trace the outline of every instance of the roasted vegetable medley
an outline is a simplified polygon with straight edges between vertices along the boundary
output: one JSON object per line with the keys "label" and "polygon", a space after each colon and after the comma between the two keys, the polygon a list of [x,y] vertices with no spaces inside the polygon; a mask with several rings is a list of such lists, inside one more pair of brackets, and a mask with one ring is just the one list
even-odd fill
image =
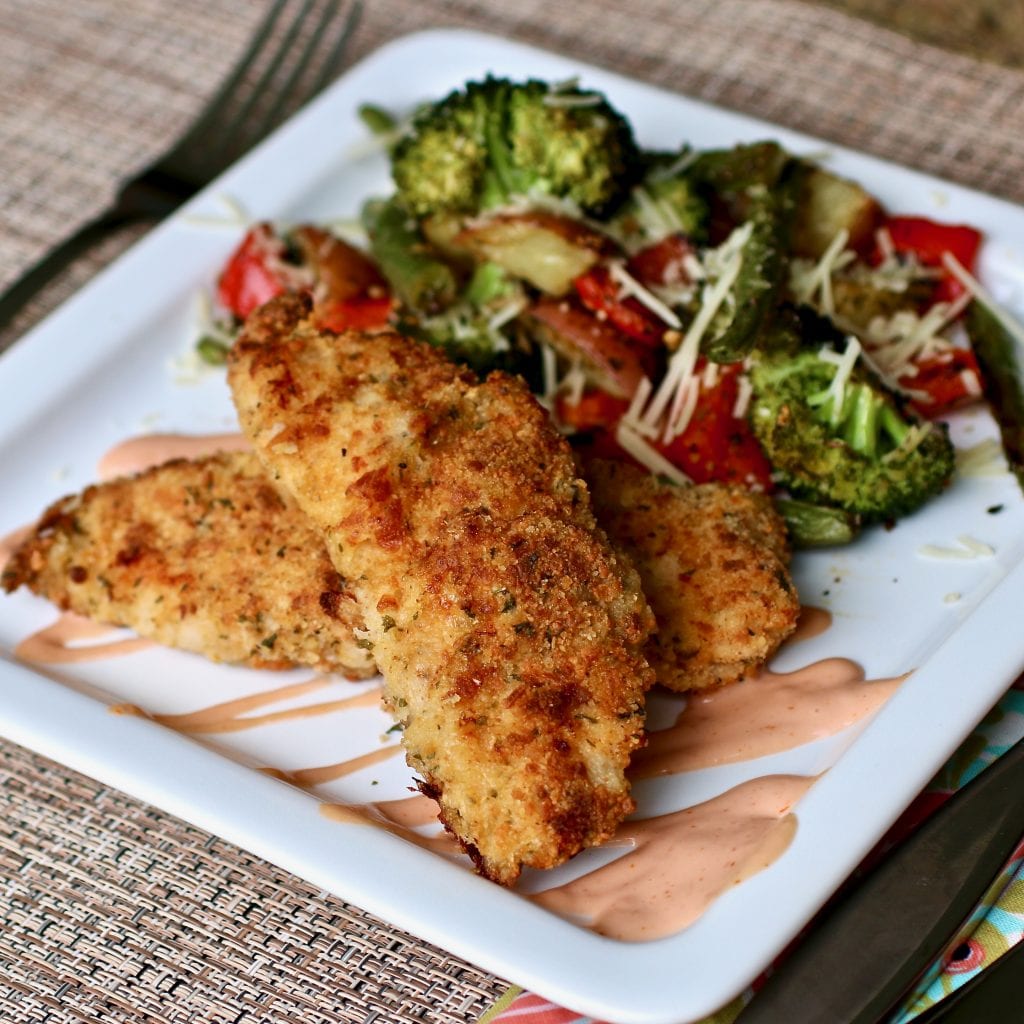
{"label": "roasted vegetable medley", "polygon": [[[775,495],[798,545],[848,542],[863,524],[894,522],[942,490],[954,472],[953,449],[942,417],[957,406],[986,397],[992,402],[1012,467],[1020,466],[1024,412],[1009,322],[972,277],[982,236],[970,227],[890,214],[862,187],[767,140],[714,151],[649,152],[638,147],[629,122],[600,95],[577,85],[487,78],[422,107],[404,124],[370,106],[363,117],[389,148],[394,192],[366,203],[360,214],[368,245],[358,249],[323,226],[253,225],[219,278],[218,299],[233,330],[261,303],[286,291],[309,291],[320,325],[333,332],[396,325],[484,373],[497,368],[523,374],[580,453],[632,460],[678,483],[724,481]],[[221,339],[206,337],[199,350],[210,362],[222,357]]]}

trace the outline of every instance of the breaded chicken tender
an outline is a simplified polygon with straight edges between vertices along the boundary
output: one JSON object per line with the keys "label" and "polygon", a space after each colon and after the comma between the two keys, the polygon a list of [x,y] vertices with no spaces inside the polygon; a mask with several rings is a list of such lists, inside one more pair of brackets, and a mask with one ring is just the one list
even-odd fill
{"label": "breaded chicken tender", "polygon": [[584,472],[592,491],[595,513],[612,542],[623,550],[636,567],[659,628],[645,651],[660,684],[676,692],[735,682],[764,664],[795,628],[801,606],[788,569],[789,555],[785,525],[768,497],[714,483],[683,488],[665,483],[629,464],[603,460],[587,461]]}
{"label": "breaded chicken tender", "polygon": [[422,777],[421,790],[439,800],[441,819],[488,878],[510,885],[524,866],[547,869],[608,838],[634,805],[624,773],[631,754],[643,741],[644,693],[654,678],[641,651],[654,624],[635,574],[595,526],[586,485],[578,479],[569,449],[520,380],[496,373],[482,383],[429,346],[391,333],[320,333],[308,319],[308,302],[289,295],[270,302],[250,317],[229,358],[229,379],[244,430],[271,471],[323,532],[334,566],[349,580],[365,617],[367,638],[385,679],[385,700],[401,724],[408,763]]}
{"label": "breaded chicken tender", "polygon": [[125,626],[161,644],[202,654],[213,660],[262,667],[308,666],[360,679],[376,672],[371,656],[359,645],[353,631],[361,622],[355,601],[326,555],[321,535],[291,501],[272,486],[258,458],[251,451],[215,454],[195,461],[178,459],[136,475],[94,485],[51,506],[3,569],[2,582],[8,593],[23,585],[61,607],[100,622]]}

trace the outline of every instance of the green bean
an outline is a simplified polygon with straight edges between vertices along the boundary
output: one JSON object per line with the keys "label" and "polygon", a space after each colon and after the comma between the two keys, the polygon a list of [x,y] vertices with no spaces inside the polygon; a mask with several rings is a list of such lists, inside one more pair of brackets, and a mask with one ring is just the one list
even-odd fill
{"label": "green bean", "polygon": [[494,263],[485,262],[477,264],[464,292],[463,298],[472,308],[479,309],[513,292],[513,286],[503,268]]}
{"label": "green bean", "polygon": [[384,108],[371,103],[363,103],[358,108],[358,115],[363,122],[374,135],[386,135],[395,131],[399,125],[398,119]]}
{"label": "green bean", "polygon": [[855,517],[839,509],[796,500],[778,498],[774,504],[785,521],[793,545],[798,548],[822,547],[846,544],[854,540],[858,531],[858,524]]}
{"label": "green bean", "polygon": [[999,427],[1004,451],[1009,465],[1024,490],[1024,386],[1021,375],[1021,365],[1016,342],[990,308],[978,301],[973,301],[967,311],[966,329],[982,373],[985,398]]}
{"label": "green bean", "polygon": [[201,359],[210,366],[221,366],[225,364],[229,348],[228,344],[209,335],[204,335],[196,344],[196,350]]}
{"label": "green bean", "polygon": [[457,297],[458,285],[453,270],[433,254],[423,238],[415,219],[393,201],[371,200],[362,209],[363,223],[370,237],[372,254],[399,299],[409,307],[425,313],[435,313],[450,305]]}
{"label": "green bean", "polygon": [[742,263],[724,314],[720,312],[702,347],[707,358],[720,363],[736,362],[748,356],[778,305],[785,276],[789,229],[795,207],[796,181],[791,172],[792,158],[775,143],[758,143],[729,150],[705,153],[693,164],[692,173],[695,179],[713,192],[720,203],[724,203],[735,223],[749,222],[752,230],[742,250]]}

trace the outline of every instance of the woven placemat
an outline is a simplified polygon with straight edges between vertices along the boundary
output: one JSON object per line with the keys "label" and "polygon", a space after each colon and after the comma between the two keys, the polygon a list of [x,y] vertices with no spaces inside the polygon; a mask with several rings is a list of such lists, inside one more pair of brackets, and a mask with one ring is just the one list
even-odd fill
{"label": "woven placemat", "polygon": [[[0,783],[3,801],[0,847],[0,1018],[26,1024],[78,1022],[352,1022],[475,1021],[504,984],[214,837],[10,744],[0,743]],[[606,0],[562,6],[543,0],[367,0],[348,55],[354,61],[390,38],[427,27],[461,25],[515,37],[1024,202],[1024,74],[915,44],[883,29],[798,0],[655,0],[625,5]],[[87,0],[0,0],[0,288],[111,199],[117,180],[152,159],[189,123],[241,52],[268,4],[205,0]],[[9,342],[125,247],[142,228],[113,236],[74,266],[4,336]]]}
{"label": "woven placemat", "polygon": [[475,1021],[504,986],[478,970],[393,928],[247,853],[67,769],[8,743],[0,746],[0,784],[4,807],[0,829],[0,1018],[5,1022],[153,1022],[314,1024]]}

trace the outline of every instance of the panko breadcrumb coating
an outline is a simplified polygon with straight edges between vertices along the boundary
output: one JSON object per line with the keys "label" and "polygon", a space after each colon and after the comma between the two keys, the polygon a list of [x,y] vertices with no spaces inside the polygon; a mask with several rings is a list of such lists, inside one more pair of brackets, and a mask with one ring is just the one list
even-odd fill
{"label": "panko breadcrumb coating", "polygon": [[401,724],[408,762],[440,805],[440,817],[487,877],[509,885],[524,867],[552,868],[584,848],[605,841],[634,806],[624,772],[631,754],[643,741],[644,693],[654,678],[641,652],[653,623],[635,572],[618,557],[595,525],[586,485],[578,479],[570,451],[521,380],[495,373],[482,383],[429,346],[392,333],[321,333],[308,319],[308,302],[286,295],[253,313],[229,356],[229,380],[244,430],[277,480],[322,530],[334,565],[349,580],[366,619],[365,635],[385,678],[385,699]]}
{"label": "panko breadcrumb coating", "polygon": [[376,669],[368,652],[359,646],[352,630],[361,622],[354,600],[327,556],[321,536],[294,504],[273,487],[257,457],[251,452],[220,453],[194,461],[177,459],[134,476],[94,485],[51,506],[3,569],[2,586],[9,592],[23,585],[61,607],[99,622],[125,626],[158,643],[202,654],[213,660],[262,667],[307,666],[357,679],[373,675]]}
{"label": "panko breadcrumb coating", "polygon": [[587,462],[584,471],[592,491],[595,513],[612,542],[621,548],[635,565],[659,628],[645,651],[660,684],[672,690],[686,691],[735,682],[763,665],[795,629],[801,605],[788,570],[789,553],[785,525],[768,497],[716,483],[682,488],[659,480],[630,464],[597,459]]}

